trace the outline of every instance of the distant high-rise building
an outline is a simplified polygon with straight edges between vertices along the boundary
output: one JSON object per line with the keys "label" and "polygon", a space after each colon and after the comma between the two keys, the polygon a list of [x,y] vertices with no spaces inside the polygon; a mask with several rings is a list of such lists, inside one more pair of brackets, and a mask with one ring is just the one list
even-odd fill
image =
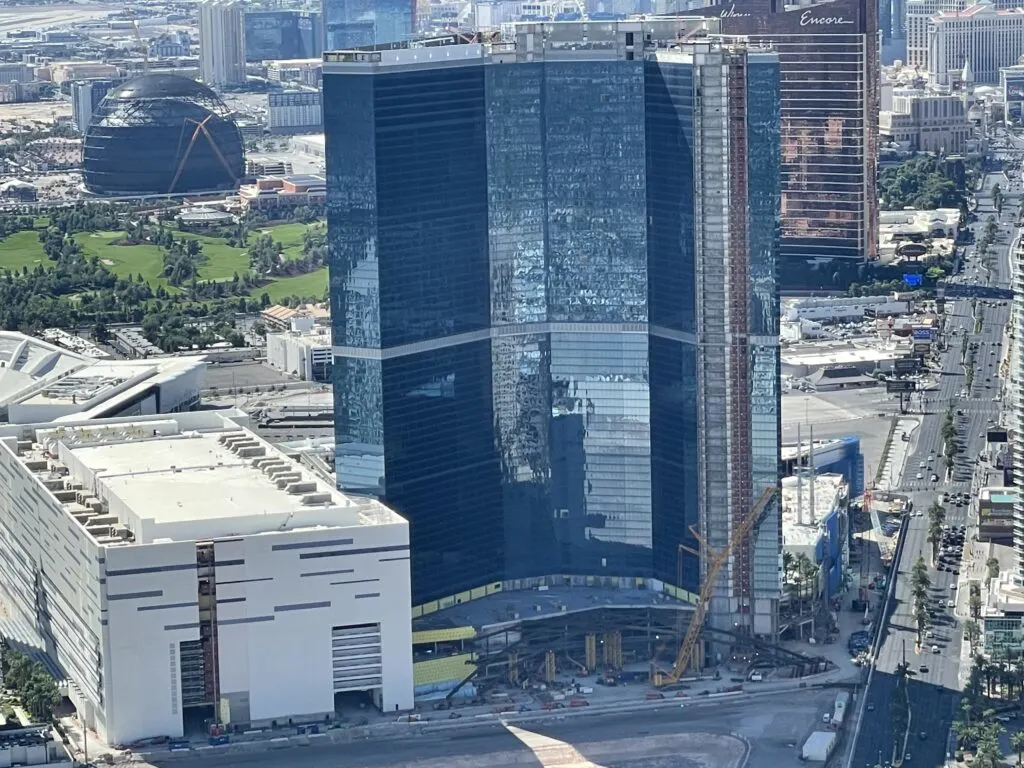
{"label": "distant high-rise building", "polygon": [[368,46],[389,44],[410,40],[415,30],[416,0],[323,0],[323,14],[325,33],[325,50],[343,50]]}
{"label": "distant high-rise building", "polygon": [[786,288],[812,287],[823,283],[831,286],[836,267],[828,261],[874,259],[877,253],[877,194],[876,189],[879,95],[878,0],[838,0],[813,4],[784,4],[779,0],[735,0],[684,14],[719,18],[725,39],[770,45],[778,52],[782,74],[781,138],[782,144],[781,287]]}
{"label": "distant high-rise building", "polygon": [[88,128],[94,112],[99,106],[106,94],[122,82],[122,79],[94,79],[96,80],[75,81],[71,87],[72,119],[76,130],[80,133],[84,134]]}
{"label": "distant high-rise building", "polygon": [[[695,545],[687,526],[697,526],[712,546],[721,546],[764,489],[779,483],[779,363],[776,276],[779,200],[779,65],[776,53],[707,43],[677,44],[680,35],[718,22],[658,20],[584,26],[570,23],[518,25],[514,46],[473,44],[325,54],[324,93],[334,364],[337,481],[346,491],[385,498],[411,521],[414,602],[421,603],[480,586],[550,575],[653,578],[696,592],[701,566],[679,544]],[[774,503],[722,576],[711,612],[718,625],[773,636],[780,588],[780,510]]]}
{"label": "distant high-rise building", "polygon": [[307,59],[321,57],[323,49],[323,32],[320,14],[290,10],[272,11],[249,11],[245,13],[245,49],[246,61],[254,62],[274,60]]}
{"label": "distant high-rise building", "polygon": [[206,84],[215,87],[244,84],[246,80],[245,64],[244,9],[242,4],[233,0],[205,0],[200,4],[199,23],[200,45],[200,77]]}

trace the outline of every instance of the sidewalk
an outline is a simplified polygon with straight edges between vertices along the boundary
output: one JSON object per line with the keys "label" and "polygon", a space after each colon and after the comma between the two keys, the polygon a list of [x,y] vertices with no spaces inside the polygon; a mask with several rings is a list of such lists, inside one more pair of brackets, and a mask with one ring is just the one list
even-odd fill
{"label": "sidewalk", "polygon": [[[898,419],[882,469],[878,476],[878,481],[875,485],[875,490],[886,490],[900,487],[907,459],[916,447],[917,431],[921,424],[921,419],[917,417],[903,416]],[[909,436],[907,441],[902,440],[901,435],[905,432]]]}

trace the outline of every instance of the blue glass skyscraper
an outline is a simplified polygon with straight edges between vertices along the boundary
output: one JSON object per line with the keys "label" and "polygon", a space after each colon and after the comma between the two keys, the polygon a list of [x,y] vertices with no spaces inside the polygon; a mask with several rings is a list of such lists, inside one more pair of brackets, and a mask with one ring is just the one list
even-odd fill
{"label": "blue glass skyscraper", "polygon": [[[655,579],[695,592],[700,581],[700,564],[678,546],[695,543],[687,527],[696,526],[712,544],[720,542],[764,490],[778,483],[779,392],[775,268],[779,201],[778,62],[774,54],[702,43],[675,48],[679,22],[594,23],[521,24],[509,43],[327,53],[324,77],[338,484],[348,492],[379,495],[410,520],[415,603],[499,582],[514,588],[546,575]],[[779,584],[779,510],[773,505],[753,540],[722,579],[720,614],[746,615],[757,634],[771,634]]]}
{"label": "blue glass skyscraper", "polygon": [[325,50],[338,50],[402,42],[410,40],[415,29],[415,14],[416,0],[323,0],[323,15],[325,31]]}

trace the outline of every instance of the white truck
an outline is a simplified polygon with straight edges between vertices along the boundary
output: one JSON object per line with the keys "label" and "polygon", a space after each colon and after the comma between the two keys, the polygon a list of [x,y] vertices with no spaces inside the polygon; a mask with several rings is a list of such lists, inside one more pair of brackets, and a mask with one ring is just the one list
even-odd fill
{"label": "white truck", "polygon": [[826,763],[836,745],[837,735],[834,731],[816,731],[811,734],[805,742],[801,752],[801,760],[809,762],[815,762]]}
{"label": "white truck", "polygon": [[833,713],[831,720],[831,727],[836,730],[842,727],[846,712],[849,706],[850,698],[849,692],[843,691],[836,696]]}

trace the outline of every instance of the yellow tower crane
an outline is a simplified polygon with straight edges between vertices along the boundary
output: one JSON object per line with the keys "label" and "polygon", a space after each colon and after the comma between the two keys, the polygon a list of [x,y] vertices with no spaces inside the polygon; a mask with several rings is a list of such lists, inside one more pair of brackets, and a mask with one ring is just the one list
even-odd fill
{"label": "yellow tower crane", "polygon": [[699,542],[702,552],[685,547],[689,551],[706,559],[707,567],[697,604],[688,626],[687,632],[680,647],[672,670],[666,673],[655,672],[652,682],[659,687],[676,683],[680,680],[690,664],[695,649],[704,627],[704,622],[719,572],[726,563],[734,550],[743,544],[747,535],[761,518],[765,510],[777,493],[777,488],[771,487],[765,490],[757,502],[746,515],[733,529],[728,546],[720,550],[712,550],[691,525],[690,530],[694,537]]}

